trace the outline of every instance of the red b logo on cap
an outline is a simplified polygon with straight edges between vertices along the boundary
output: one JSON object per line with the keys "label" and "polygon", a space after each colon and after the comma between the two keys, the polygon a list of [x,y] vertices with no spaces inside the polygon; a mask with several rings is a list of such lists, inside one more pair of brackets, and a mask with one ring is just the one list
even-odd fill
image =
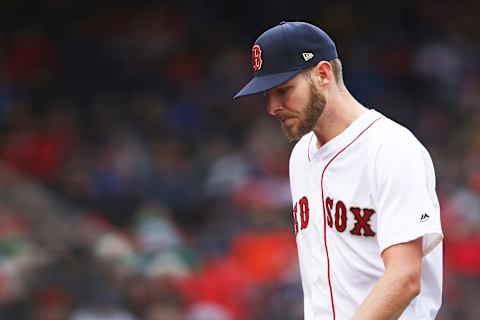
{"label": "red b logo on cap", "polygon": [[259,45],[254,45],[252,48],[252,53],[253,67],[254,71],[256,71],[260,70],[262,65],[263,61],[261,57],[261,53],[262,53],[261,49]]}

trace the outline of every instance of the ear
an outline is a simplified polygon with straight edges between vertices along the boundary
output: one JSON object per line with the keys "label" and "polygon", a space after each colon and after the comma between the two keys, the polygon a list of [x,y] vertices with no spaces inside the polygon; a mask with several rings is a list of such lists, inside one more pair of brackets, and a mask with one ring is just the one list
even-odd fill
{"label": "ear", "polygon": [[333,69],[331,64],[328,61],[322,60],[313,68],[313,72],[315,75],[317,79],[320,86],[327,86],[334,81]]}

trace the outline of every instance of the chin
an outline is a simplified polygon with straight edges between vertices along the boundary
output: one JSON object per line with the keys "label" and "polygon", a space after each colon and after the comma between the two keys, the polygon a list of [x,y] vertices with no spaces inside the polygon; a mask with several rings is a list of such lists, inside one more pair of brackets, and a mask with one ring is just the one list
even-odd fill
{"label": "chin", "polygon": [[282,126],[284,132],[287,139],[291,142],[295,142],[299,140],[304,135],[300,135],[298,128],[294,127],[289,127],[289,128]]}

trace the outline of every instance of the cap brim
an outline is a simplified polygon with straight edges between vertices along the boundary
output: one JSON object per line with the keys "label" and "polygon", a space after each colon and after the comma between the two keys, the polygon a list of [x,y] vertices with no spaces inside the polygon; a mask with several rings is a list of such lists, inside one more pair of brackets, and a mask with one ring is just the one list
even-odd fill
{"label": "cap brim", "polygon": [[255,77],[246,84],[233,98],[234,99],[244,96],[252,95],[260,93],[271,89],[289,80],[302,71],[304,69],[299,69],[291,71]]}

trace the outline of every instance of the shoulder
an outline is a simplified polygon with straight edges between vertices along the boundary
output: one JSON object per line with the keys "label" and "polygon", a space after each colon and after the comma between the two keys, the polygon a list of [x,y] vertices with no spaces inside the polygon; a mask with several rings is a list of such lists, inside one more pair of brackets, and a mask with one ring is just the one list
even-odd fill
{"label": "shoulder", "polygon": [[370,149],[371,163],[373,167],[377,167],[380,161],[383,165],[392,166],[406,166],[410,163],[418,165],[422,164],[427,167],[433,167],[432,160],[428,151],[426,148],[410,129],[387,117],[383,117],[374,127],[371,133],[371,142]]}
{"label": "shoulder", "polygon": [[371,134],[371,139],[373,150],[371,151],[379,151],[382,149],[386,149],[391,151],[396,150],[400,151],[415,150],[413,149],[427,151],[423,145],[410,129],[389,118],[384,116],[376,125],[372,127]]}

